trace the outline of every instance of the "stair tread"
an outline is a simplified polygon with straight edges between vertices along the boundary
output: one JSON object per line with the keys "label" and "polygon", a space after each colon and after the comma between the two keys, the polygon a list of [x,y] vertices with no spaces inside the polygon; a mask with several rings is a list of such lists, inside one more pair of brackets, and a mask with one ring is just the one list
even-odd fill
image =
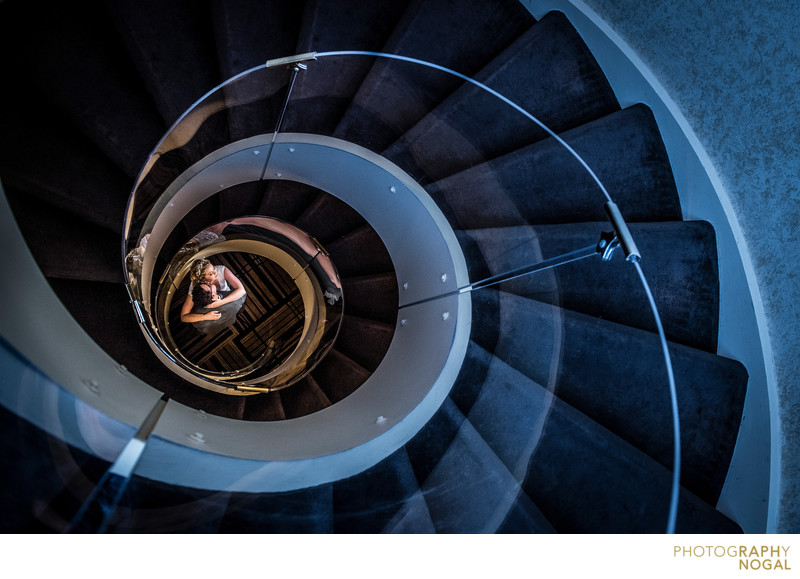
{"label": "stair tread", "polygon": [[279,391],[281,400],[286,418],[294,418],[307,415],[318,411],[331,405],[332,402],[317,382],[312,376],[306,376],[297,383]]}
{"label": "stair tread", "polygon": [[152,533],[156,532],[193,533],[218,533],[220,523],[229,507],[230,493],[165,484],[133,475],[124,493],[124,504],[126,508],[118,508],[112,525],[108,531],[115,533]]}
{"label": "stair tread", "polygon": [[423,491],[419,490],[406,499],[394,516],[391,520],[387,522],[381,532],[385,533],[406,534],[412,533],[419,534],[431,534],[436,532],[436,530],[422,492]]}
{"label": "stair tread", "polygon": [[[513,506],[518,505],[517,497],[519,490],[518,482],[506,468],[487,444],[466,419],[461,425],[451,443],[421,487],[432,520],[438,533],[487,533],[496,532]],[[535,509],[538,515],[533,518],[534,526],[526,532],[553,532],[550,523]],[[445,405],[453,403],[446,400]]]}
{"label": "stair tread", "polygon": [[[302,3],[293,3],[270,0],[266,2],[226,2],[222,0],[213,0],[211,5],[219,64],[222,78],[229,79],[245,71],[263,64],[268,60],[293,55],[303,11]],[[274,131],[284,99],[289,79],[288,71],[277,69],[270,72],[259,73],[257,82],[248,80],[226,86],[225,97],[229,102],[240,103],[235,109],[228,112],[229,133],[234,140]],[[266,97],[251,103],[254,92]]]}
{"label": "stair tread", "polygon": [[334,532],[343,533],[380,533],[395,516],[405,503],[419,488],[406,451],[401,448],[374,466],[357,475],[333,483],[333,500]]}
{"label": "stair tread", "polygon": [[279,392],[271,392],[247,397],[245,404],[243,419],[247,420],[262,421],[273,421],[284,420],[287,418],[285,410],[283,406]]}
{"label": "stair tread", "polygon": [[6,16],[20,29],[35,30],[36,34],[13,34],[16,43],[15,52],[25,54],[30,74],[35,75],[31,85],[36,87],[42,78],[46,78],[46,95],[52,106],[59,110],[130,178],[135,177],[152,149],[166,129],[147,93],[136,78],[121,41],[115,34],[107,16],[89,5],[68,6],[63,4],[48,5],[45,11],[33,3],[21,3],[11,9],[25,10],[24,14],[15,13]]}
{"label": "stair tread", "polygon": [[394,326],[397,319],[399,299],[399,294],[396,273],[387,273],[355,277],[346,277],[341,279],[346,310],[348,314],[389,324]]}
{"label": "stair tread", "polygon": [[307,206],[317,198],[319,190],[315,188],[298,182],[277,179],[267,181],[266,189],[257,214],[278,218],[292,223],[300,216]]}
{"label": "stair tread", "polygon": [[[485,376],[478,365],[472,364],[469,355],[448,398],[432,418],[405,446],[421,488],[422,498],[425,503],[424,512],[416,515],[423,520],[420,529],[428,530],[424,523],[429,518],[438,532],[459,526],[453,521],[461,515],[448,516],[450,500],[458,504],[452,510],[471,507],[466,498],[475,499],[475,494],[469,487],[474,487],[480,496],[478,503],[482,503],[484,495],[495,496],[497,489],[488,487],[500,484],[506,488],[501,491],[506,500],[501,503],[495,501],[489,508],[492,515],[492,521],[473,519],[471,525],[485,529],[487,524],[498,532],[552,532],[553,528],[538,509],[523,492],[514,497],[506,492],[519,483],[504,465],[498,465],[499,459],[469,424],[465,427],[466,417],[459,409],[460,404],[457,400],[465,390],[479,390]],[[464,478],[460,462],[475,464],[474,469],[480,470],[480,464],[492,465],[501,473],[500,478],[476,476],[463,487],[454,492],[448,491],[449,482],[440,481],[444,470],[440,465],[447,454],[456,472],[456,479],[460,481]],[[466,456],[459,458],[456,448],[466,450]],[[414,508],[418,511],[423,508],[418,501]],[[461,434],[462,426],[466,428],[466,434]],[[455,532],[464,532],[463,528],[457,528]],[[461,443],[454,444],[460,438]]]}
{"label": "stair tread", "polygon": [[[455,0],[446,4],[428,0],[419,0],[411,4],[381,52],[429,61],[467,75],[475,74],[500,50],[507,46],[535,21],[519,3],[502,0]],[[382,151],[432,109],[441,100],[462,83],[455,77],[414,65],[379,59],[368,74],[333,136],[357,143],[376,152]],[[430,38],[454,38],[452,43],[430,42]]]}
{"label": "stair tread", "polygon": [[219,524],[219,533],[329,533],[333,531],[332,492],[332,485],[325,484],[309,488],[290,492],[274,493],[232,493],[228,506]]}
{"label": "stair tread", "polygon": [[[558,397],[636,446],[664,465],[672,465],[672,418],[666,370],[658,337],[645,331],[576,313],[509,293],[483,290],[473,295],[473,325],[499,324],[498,337],[488,340],[475,335],[477,343],[526,376],[553,391]],[[747,373],[740,363],[708,352],[672,343],[670,350],[677,386],[681,423],[684,485],[709,502],[716,502],[722,487],[737,438],[747,383]]]}
{"label": "stair tread", "polygon": [[[426,189],[447,216],[454,228],[500,227],[527,224],[550,224],[606,220],[603,204],[606,200],[601,190],[589,174],[568,151],[553,138],[548,138],[427,185]],[[668,157],[651,111],[645,105],[636,105],[610,114],[560,134],[561,138],[574,149],[595,173],[619,207],[628,222],[651,221],[676,221],[682,218],[677,191]]]}
{"label": "stair tread", "polygon": [[324,244],[342,236],[364,225],[366,221],[356,210],[343,201],[327,193],[321,193],[305,210],[295,221],[294,225],[305,231]]}
{"label": "stair tread", "polygon": [[[619,109],[614,93],[594,58],[567,19],[560,12],[551,12],[524,33],[475,76],[475,80],[489,87],[532,115],[550,129],[558,133],[574,128]],[[473,84],[465,83],[389,148],[384,155],[423,183],[440,179],[545,138],[549,133],[511,106]]]}
{"label": "stair tread", "polygon": [[223,221],[247,215],[258,215],[263,201],[267,183],[260,181],[242,183],[228,188],[219,194],[219,213],[217,221]]}
{"label": "stair tread", "polygon": [[[344,3],[333,0],[314,0],[306,2],[302,25],[298,35],[297,54],[343,50],[377,51],[381,49],[409,1]],[[292,102],[286,113],[283,127],[286,132],[308,132],[326,135],[331,135],[372,65],[375,58],[359,57],[329,57],[321,58],[311,64],[308,70],[298,76],[292,95]]]}
{"label": "stair tread", "polygon": [[131,181],[101,153],[94,143],[76,131],[72,125],[54,115],[46,103],[33,99],[25,102],[32,109],[14,107],[19,114],[6,117],[3,130],[0,134],[0,170],[5,188],[19,190],[44,203],[114,232],[121,232],[126,200],[131,190]]}
{"label": "stair tread", "polygon": [[302,17],[302,3],[289,3],[272,0],[265,2],[250,1],[236,2],[227,2],[223,0],[212,0],[212,10],[218,56],[223,78],[229,79],[244,71],[265,63],[269,59],[293,55],[297,40],[297,35]]}
{"label": "stair tread", "polygon": [[[378,234],[369,225],[365,225],[328,244],[326,248],[341,277],[352,277],[393,272],[392,260]],[[360,250],[359,254],[355,256],[352,247]]]}
{"label": "stair tread", "polygon": [[214,43],[207,40],[214,35],[210,10],[199,7],[197,3],[190,0],[174,1],[166,4],[157,0],[129,0],[108,3],[108,9],[134,63],[166,125],[171,125],[202,96],[221,83]]}
{"label": "stair tread", "polygon": [[324,359],[316,366],[311,375],[331,402],[335,404],[350,395],[368,379],[371,373],[356,362],[336,350],[335,346]]}
{"label": "stair tread", "polygon": [[[716,239],[713,228],[705,221],[629,223],[631,233],[642,255],[641,266],[651,288],[668,339],[708,351],[716,351],[719,304]],[[499,286],[503,290],[557,305],[564,308],[655,332],[656,328],[648,302],[635,268],[619,252],[609,261],[603,261],[599,255],[505,282]],[[608,222],[480,229],[461,232],[459,239],[470,238],[466,245],[472,264],[469,279],[476,281],[597,244],[603,231],[614,231]]]}
{"label": "stair tread", "polygon": [[[671,469],[659,463],[559,398],[559,386],[552,391],[529,379],[487,351],[474,347],[471,352],[490,368],[478,398],[466,418],[520,479],[525,479],[522,485],[560,532],[660,532],[665,528],[669,493],[672,478]],[[684,488],[682,492],[680,520],[684,532],[738,531],[737,526],[708,504]],[[559,501],[552,493],[569,494],[571,501]],[[583,518],[574,516],[582,507],[586,514]],[[607,484],[596,484],[604,478]],[[589,505],[596,507],[590,514]]]}
{"label": "stair tread", "polygon": [[383,359],[388,350],[394,335],[395,326],[346,314],[343,318],[335,346],[337,350],[371,372],[375,371]]}
{"label": "stair tread", "polygon": [[46,205],[12,189],[5,189],[8,200],[24,238],[39,267],[46,277],[64,278],[93,281],[122,283],[123,279],[119,250],[120,238],[118,234],[69,214],[55,207]]}

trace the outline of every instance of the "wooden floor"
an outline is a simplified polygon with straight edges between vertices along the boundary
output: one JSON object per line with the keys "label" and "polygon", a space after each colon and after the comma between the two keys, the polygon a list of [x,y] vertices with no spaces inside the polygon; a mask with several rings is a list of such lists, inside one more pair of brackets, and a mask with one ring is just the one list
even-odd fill
{"label": "wooden floor", "polygon": [[272,261],[249,253],[230,252],[213,256],[213,264],[226,266],[239,278],[248,293],[235,325],[209,338],[197,331],[194,326],[180,321],[180,311],[188,292],[189,284],[188,275],[174,295],[169,314],[171,333],[177,347],[184,357],[201,368],[216,372],[241,369],[256,360],[272,346],[271,358],[266,368],[278,366],[289,356],[296,346],[301,336],[304,320],[304,309],[301,295],[296,285],[285,271]]}

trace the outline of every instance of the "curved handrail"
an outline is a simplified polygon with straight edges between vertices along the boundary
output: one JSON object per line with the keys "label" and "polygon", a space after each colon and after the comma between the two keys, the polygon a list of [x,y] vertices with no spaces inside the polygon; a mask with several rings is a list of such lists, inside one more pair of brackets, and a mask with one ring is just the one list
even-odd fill
{"label": "curved handrail", "polygon": [[605,187],[595,173],[579,154],[558,135],[538,119],[523,108],[501,94],[482,83],[474,79],[445,67],[414,58],[387,53],[364,51],[332,51],[328,52],[315,53],[317,57],[355,55],[383,57],[417,64],[445,72],[472,84],[501,100],[528,118],[544,130],[572,155],[584,168],[596,183],[609,202],[613,201]]}
{"label": "curved handrail", "polygon": [[[636,256],[630,256],[629,260],[633,263],[647,296],[658,331],[669,381],[674,438],[674,459],[670,506],[666,533],[671,534],[675,532],[680,481],[680,424],[676,390],[673,370],[667,342],[660,316],[649,286]],[[582,157],[558,135],[537,118],[522,107],[479,81],[445,67],[414,58],[393,54],[369,51],[330,51],[317,53],[315,58],[354,55],[379,57],[409,62],[445,72],[472,84],[498,98],[528,118],[549,134],[581,164],[595,182],[609,203],[614,203],[612,198],[599,178]]]}

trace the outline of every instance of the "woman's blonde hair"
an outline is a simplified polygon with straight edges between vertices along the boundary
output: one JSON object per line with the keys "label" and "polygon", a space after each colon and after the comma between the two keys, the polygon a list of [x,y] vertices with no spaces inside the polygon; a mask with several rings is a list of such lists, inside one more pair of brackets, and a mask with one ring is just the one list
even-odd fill
{"label": "woman's blonde hair", "polygon": [[209,265],[212,265],[210,261],[206,259],[198,259],[192,263],[190,271],[190,278],[193,284],[197,285],[201,284],[205,282],[205,273]]}

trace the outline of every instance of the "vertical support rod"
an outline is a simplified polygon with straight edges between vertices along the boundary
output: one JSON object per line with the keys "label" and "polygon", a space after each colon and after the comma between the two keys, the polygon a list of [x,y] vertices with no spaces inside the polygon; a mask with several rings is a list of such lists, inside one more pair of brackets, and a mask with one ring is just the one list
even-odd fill
{"label": "vertical support rod", "polygon": [[291,68],[291,75],[287,91],[278,120],[276,124],[271,143],[270,144],[268,153],[264,163],[260,179],[263,180],[266,174],[267,169],[274,147],[276,139],[282,125],[290,100],[293,89],[299,72],[308,69],[306,65],[299,63],[295,63]]}
{"label": "vertical support rod", "polygon": [[105,473],[71,521],[66,530],[67,533],[105,533],[136,466],[145,448],[147,440],[154,429],[166,406],[168,398],[165,394],[151,410],[136,433],[123,449],[117,458]]}
{"label": "vertical support rod", "polygon": [[641,255],[633,239],[633,237],[618,207],[614,202],[610,201],[603,205],[607,215],[614,228],[620,244],[626,256],[626,261],[641,260]]}

